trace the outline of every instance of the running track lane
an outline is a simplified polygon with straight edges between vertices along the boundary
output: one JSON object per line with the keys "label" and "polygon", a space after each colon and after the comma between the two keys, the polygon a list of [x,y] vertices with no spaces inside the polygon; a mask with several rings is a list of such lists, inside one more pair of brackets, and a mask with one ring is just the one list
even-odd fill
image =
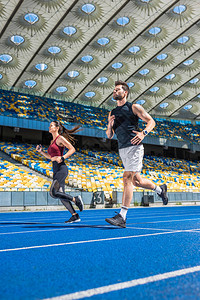
{"label": "running track lane", "polygon": [[[165,222],[155,224],[155,218],[163,222],[163,212],[173,212],[173,210],[160,210],[160,218],[159,213],[151,218],[150,210],[130,210],[129,222],[137,221],[133,225],[140,228],[143,221],[142,229],[129,228],[125,230],[111,230],[102,220],[102,212],[106,212],[104,217],[108,216],[108,211],[103,211],[99,214],[94,211],[85,212],[86,219],[82,222],[91,226],[79,227],[73,226],[73,230],[60,230],[48,232],[29,233],[30,238],[29,243],[40,240],[40,245],[44,245],[48,233],[50,239],[56,241],[63,238],[70,239],[72,235],[74,244],[58,246],[9,251],[0,253],[3,278],[0,283],[1,299],[40,299],[47,298],[94,289],[123,282],[128,282],[145,278],[198,266],[199,258],[199,221],[198,214],[199,210],[188,210],[190,215],[187,220],[187,210],[180,210],[185,216],[180,216],[181,222],[171,220],[177,213],[177,207],[171,215],[169,223]],[[139,299],[146,294],[147,298],[157,295],[163,296],[163,292],[169,296],[184,290],[186,295],[188,291],[194,296],[200,295],[198,288],[200,283],[198,272],[192,273],[169,279],[165,279],[131,287],[130,288],[108,293],[93,297],[101,299],[133,299],[133,294]],[[26,239],[18,238],[24,234],[10,234],[9,238],[14,250],[15,244],[22,243],[27,239],[27,232]],[[100,239],[100,235],[102,240],[94,242],[87,242],[92,236],[94,240]],[[99,227],[92,227],[93,223],[100,223]],[[24,229],[22,224],[16,227],[22,230]],[[158,227],[152,229],[152,233],[150,226]],[[25,226],[24,230],[31,230]],[[129,238],[131,232],[134,237]],[[12,230],[17,230],[15,225]],[[149,226],[146,231],[144,226]],[[84,238],[84,243],[79,242]],[[157,210],[151,210],[152,214]],[[192,227],[197,231],[191,231]],[[147,216],[145,220],[145,211]]]}

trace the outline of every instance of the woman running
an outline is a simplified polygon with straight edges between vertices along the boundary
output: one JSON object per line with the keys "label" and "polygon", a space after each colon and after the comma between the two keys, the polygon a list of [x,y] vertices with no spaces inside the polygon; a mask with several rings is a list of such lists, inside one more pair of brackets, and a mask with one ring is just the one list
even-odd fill
{"label": "woman running", "polygon": [[[63,204],[69,211],[72,215],[68,221],[64,221],[67,223],[79,222],[80,218],[78,214],[74,209],[71,202],[74,202],[81,212],[83,209],[83,202],[81,196],[72,197],[71,195],[65,194],[65,180],[68,174],[68,169],[64,161],[66,159],[72,155],[76,151],[72,144],[74,144],[74,138],[70,134],[77,132],[80,127],[77,126],[70,130],[68,130],[58,121],[51,122],[49,127],[49,131],[52,135],[53,139],[48,149],[48,153],[43,152],[41,145],[37,145],[36,150],[44,156],[49,159],[53,162],[53,180],[52,184],[50,188],[50,193],[51,197],[55,198],[59,198]],[[64,151],[64,147],[68,149],[68,152],[63,155]]]}

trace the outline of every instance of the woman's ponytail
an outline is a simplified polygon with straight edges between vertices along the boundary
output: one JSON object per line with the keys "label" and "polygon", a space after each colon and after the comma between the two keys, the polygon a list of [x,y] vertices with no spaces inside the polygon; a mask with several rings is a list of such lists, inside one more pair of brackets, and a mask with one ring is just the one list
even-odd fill
{"label": "woman's ponytail", "polygon": [[60,121],[54,121],[55,125],[60,128],[59,129],[58,133],[66,138],[70,143],[74,144],[75,142],[75,138],[72,136],[70,135],[79,131],[80,131],[80,126],[78,125],[73,128],[70,130],[66,129],[61,123]]}
{"label": "woman's ponytail", "polygon": [[73,128],[70,130],[66,129],[62,124],[62,131],[61,135],[65,137],[70,143],[74,144],[75,142],[75,138],[72,136],[70,135],[77,132],[81,130],[79,130],[80,126],[78,126],[78,125]]}

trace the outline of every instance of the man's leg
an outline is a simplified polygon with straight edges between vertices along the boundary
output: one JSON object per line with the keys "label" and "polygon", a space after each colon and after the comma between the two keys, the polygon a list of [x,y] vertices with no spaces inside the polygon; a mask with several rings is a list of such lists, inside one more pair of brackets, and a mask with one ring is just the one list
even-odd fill
{"label": "man's leg", "polygon": [[135,174],[135,172],[127,171],[125,171],[123,175],[123,183],[124,189],[122,199],[122,204],[120,212],[120,214],[123,218],[125,222],[126,219],[126,217],[128,210],[128,209],[132,200],[133,194],[133,178]]}
{"label": "man's leg", "polygon": [[135,173],[130,171],[125,171],[123,175],[123,180],[124,188],[122,200],[122,204],[121,209],[119,214],[112,218],[106,218],[106,221],[111,224],[117,226],[119,226],[125,228],[126,226],[126,215],[132,199],[133,195],[133,177]]}
{"label": "man's leg", "polygon": [[156,186],[153,182],[148,179],[142,177],[138,171],[137,174],[136,172],[134,177],[133,175],[133,185],[137,187],[140,187],[146,189],[154,190]]}
{"label": "man's leg", "polygon": [[135,173],[130,171],[125,171],[123,175],[123,184],[124,188],[122,200],[122,205],[128,207],[129,207],[133,196],[133,180]]}
{"label": "man's leg", "polygon": [[155,185],[153,182],[148,179],[144,178],[139,174],[141,173],[135,173],[135,176],[133,178],[133,185],[137,187],[140,187],[145,189],[149,189],[155,191],[162,199],[164,205],[167,205],[168,203],[167,190],[167,186],[166,184],[159,186]]}

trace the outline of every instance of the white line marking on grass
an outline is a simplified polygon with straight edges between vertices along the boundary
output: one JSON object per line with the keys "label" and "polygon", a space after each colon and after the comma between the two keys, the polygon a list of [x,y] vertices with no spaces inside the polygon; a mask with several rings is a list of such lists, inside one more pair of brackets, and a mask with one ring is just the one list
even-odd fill
{"label": "white line marking on grass", "polygon": [[1,235],[17,234],[22,234],[40,232],[52,231],[65,230],[71,230],[75,228],[57,228],[59,229],[55,229],[41,230],[29,231],[15,232],[1,233],[0,234]]}
{"label": "white line marking on grass", "polygon": [[19,248],[3,249],[0,250],[0,254],[2,252],[6,252],[24,250],[35,249],[51,247],[62,246],[73,245],[77,244],[81,244],[97,242],[109,241],[116,240],[129,239],[134,238],[145,237],[161,235],[179,233],[188,232],[192,232],[196,229],[188,230],[181,230],[166,232],[162,232],[150,234],[146,234],[129,236],[125,236],[110,238],[101,239],[91,240],[82,241],[70,242],[55,244],[40,245],[36,246],[23,247]]}
{"label": "white line marking on grass", "polygon": [[103,294],[124,289],[146,284],[155,282],[172,278],[189,274],[200,271],[200,266],[194,266],[196,267],[187,268],[165,273],[147,277],[124,282],[100,287],[98,288],[89,289],[84,291],[77,292],[56,297],[45,299],[48,300],[48,299],[55,300],[68,300],[81,299],[91,297],[97,295]]}

